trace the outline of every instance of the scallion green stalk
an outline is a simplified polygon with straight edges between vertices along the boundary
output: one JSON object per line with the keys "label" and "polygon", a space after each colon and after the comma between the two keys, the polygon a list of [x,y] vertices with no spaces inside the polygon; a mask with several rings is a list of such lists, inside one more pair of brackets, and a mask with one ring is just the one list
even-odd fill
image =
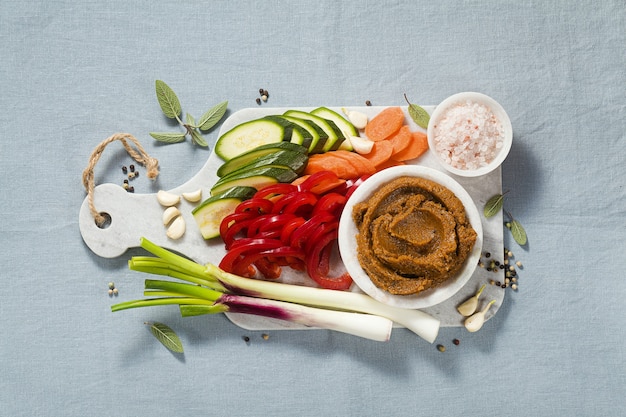
{"label": "scallion green stalk", "polygon": [[134,257],[129,262],[129,267],[134,270],[160,275],[170,276],[218,291],[243,296],[281,301],[335,310],[364,313],[384,317],[405,327],[431,343],[436,339],[440,325],[439,320],[419,310],[392,307],[379,302],[364,294],[292,285],[244,278],[224,271],[212,264],[202,265],[162,248],[142,237],[140,246],[157,257]]}

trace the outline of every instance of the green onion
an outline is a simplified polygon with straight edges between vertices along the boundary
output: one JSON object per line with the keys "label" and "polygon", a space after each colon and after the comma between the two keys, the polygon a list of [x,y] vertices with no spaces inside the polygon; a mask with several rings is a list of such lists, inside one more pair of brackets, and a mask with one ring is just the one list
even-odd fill
{"label": "green onion", "polygon": [[[289,313],[279,317],[275,317],[314,327],[329,328],[355,334],[342,326],[352,323],[357,329],[362,325],[358,323],[365,318],[368,320],[385,318],[385,323],[393,321],[405,327],[431,343],[436,339],[440,324],[439,320],[419,310],[403,309],[389,306],[379,302],[364,294],[292,285],[245,278],[224,271],[212,264],[202,265],[162,248],[142,237],[140,246],[157,257],[135,256],[129,262],[129,269],[169,277],[189,282],[191,284],[146,280],[147,297],[162,294],[165,298],[146,300],[141,304],[135,306],[160,305],[151,303],[158,301],[164,304],[179,304],[182,315],[194,315],[221,311],[244,312],[271,317],[268,312],[275,307],[279,310],[285,307]],[[126,302],[113,306],[115,312],[121,308]],[[376,320],[381,327],[383,322]]]}

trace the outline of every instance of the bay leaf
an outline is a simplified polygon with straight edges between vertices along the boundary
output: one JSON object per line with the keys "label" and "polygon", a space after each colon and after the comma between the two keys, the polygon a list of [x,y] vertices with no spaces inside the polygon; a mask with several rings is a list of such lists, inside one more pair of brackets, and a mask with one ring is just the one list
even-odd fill
{"label": "bay leaf", "polygon": [[502,194],[496,194],[489,199],[486,203],[483,212],[485,217],[488,218],[492,217],[498,213],[502,209],[503,205],[504,197]]}
{"label": "bay leaf", "polygon": [[150,324],[150,330],[154,337],[168,349],[173,352],[178,353],[183,353],[183,346],[181,341],[177,334],[168,326],[162,323],[156,322]]}
{"label": "bay leaf", "polygon": [[521,246],[525,245],[527,242],[527,236],[525,231],[521,224],[516,220],[512,220],[511,223],[511,228],[510,226],[511,233],[515,241]]}
{"label": "bay leaf", "polygon": [[172,89],[164,82],[160,80],[156,80],[155,84],[156,86],[156,93],[159,104],[164,114],[169,118],[176,118],[180,115],[181,111],[181,105],[178,98]]}
{"label": "bay leaf", "polygon": [[184,133],[157,132],[150,132],[149,134],[156,140],[161,142],[170,143],[176,143],[184,141],[186,134]]}
{"label": "bay leaf", "polygon": [[224,115],[227,109],[228,102],[224,101],[214,106],[203,114],[200,119],[198,123],[199,128],[205,131],[210,129],[216,125],[220,121]]}
{"label": "bay leaf", "polygon": [[408,104],[408,111],[411,118],[417,125],[425,129],[427,129],[430,118],[429,113],[425,109],[420,106],[416,104],[410,103],[405,93],[404,97]]}

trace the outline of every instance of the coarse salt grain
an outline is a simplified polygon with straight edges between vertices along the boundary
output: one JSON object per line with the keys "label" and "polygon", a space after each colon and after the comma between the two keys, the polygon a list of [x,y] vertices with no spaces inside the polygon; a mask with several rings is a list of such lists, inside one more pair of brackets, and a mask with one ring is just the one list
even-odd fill
{"label": "coarse salt grain", "polygon": [[469,100],[456,104],[447,109],[434,128],[434,135],[435,151],[446,164],[461,170],[475,170],[488,165],[498,154],[504,143],[504,130],[502,124],[488,106]]}

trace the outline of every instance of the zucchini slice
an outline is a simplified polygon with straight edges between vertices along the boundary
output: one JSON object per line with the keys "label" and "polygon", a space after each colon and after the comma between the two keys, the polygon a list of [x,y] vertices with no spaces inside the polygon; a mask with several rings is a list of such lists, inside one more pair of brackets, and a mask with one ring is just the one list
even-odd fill
{"label": "zucchini slice", "polygon": [[289,142],[279,142],[260,146],[223,163],[217,170],[217,176],[222,177],[251,163],[272,154],[283,151],[296,152],[305,155],[307,154],[307,149],[299,145]]}
{"label": "zucchini slice", "polygon": [[311,111],[311,113],[318,116],[331,121],[340,129],[344,136],[360,136],[357,128],[348,120],[340,114],[326,107],[320,107]]}
{"label": "zucchini slice", "polygon": [[257,190],[251,187],[233,187],[221,193],[208,198],[192,210],[192,214],[199,228],[204,239],[211,239],[219,236],[220,225],[223,219],[228,215],[234,212],[235,208],[243,201],[251,198]]}
{"label": "zucchini slice", "polygon": [[292,133],[290,128],[273,120],[262,118],[243,123],[236,126],[218,138],[215,147],[215,153],[226,161],[262,145],[281,142],[285,140],[289,141]]}
{"label": "zucchini slice", "polygon": [[[242,164],[241,157],[236,157],[225,163],[218,170],[218,176],[222,177],[229,175],[234,175],[245,170],[271,165],[276,165],[287,166],[299,174],[303,173],[308,161],[308,155],[301,152],[288,150],[278,150],[250,161],[247,161]],[[249,158],[243,158],[247,160]]]}
{"label": "zucchini slice", "polygon": [[294,181],[299,175],[288,166],[274,165],[266,165],[266,166],[248,169],[239,170],[223,177],[211,188],[210,195],[215,195],[230,188],[237,186],[243,186],[252,187],[258,190],[266,186],[277,183],[285,183]]}

